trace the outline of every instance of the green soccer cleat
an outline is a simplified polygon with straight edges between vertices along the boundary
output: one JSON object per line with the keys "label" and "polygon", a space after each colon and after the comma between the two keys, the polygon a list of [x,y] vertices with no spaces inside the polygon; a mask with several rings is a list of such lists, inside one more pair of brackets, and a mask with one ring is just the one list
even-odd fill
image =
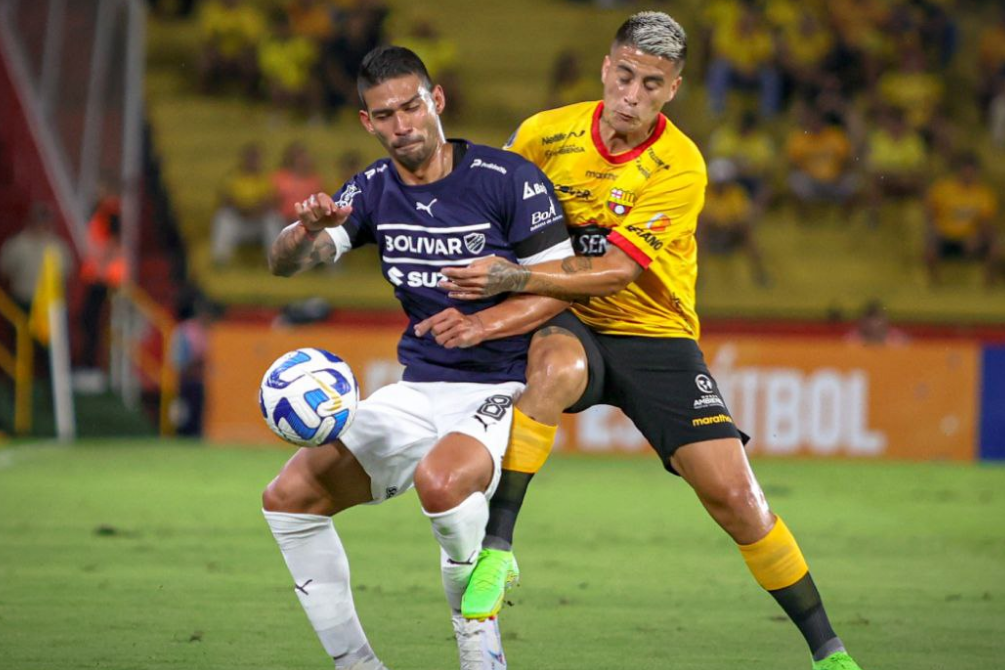
{"label": "green soccer cleat", "polygon": [[813,670],[861,670],[860,666],[845,652],[837,652],[813,664]]}
{"label": "green soccer cleat", "polygon": [[483,549],[479,554],[476,565],[462,599],[462,614],[464,618],[483,620],[497,615],[501,608],[506,591],[519,582],[519,569],[513,552],[493,549]]}

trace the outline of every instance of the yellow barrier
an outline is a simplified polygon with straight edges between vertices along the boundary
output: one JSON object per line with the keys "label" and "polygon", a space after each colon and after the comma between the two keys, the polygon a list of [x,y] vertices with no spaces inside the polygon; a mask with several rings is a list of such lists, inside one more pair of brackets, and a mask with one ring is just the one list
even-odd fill
{"label": "yellow barrier", "polygon": [[15,388],[14,431],[18,436],[26,434],[31,430],[32,418],[33,345],[29,328],[29,318],[8,295],[0,289],[0,315],[14,326],[16,339],[13,354],[0,344],[0,369],[14,380]]}
{"label": "yellow barrier", "polygon": [[170,417],[170,408],[177,395],[178,387],[177,373],[170,359],[170,345],[176,324],[174,319],[142,289],[133,283],[122,288],[122,294],[136,309],[161,335],[163,352],[159,366],[154,357],[137,346],[128,351],[129,356],[142,373],[159,385],[160,389],[159,427],[161,436],[168,437],[174,435],[174,426]]}

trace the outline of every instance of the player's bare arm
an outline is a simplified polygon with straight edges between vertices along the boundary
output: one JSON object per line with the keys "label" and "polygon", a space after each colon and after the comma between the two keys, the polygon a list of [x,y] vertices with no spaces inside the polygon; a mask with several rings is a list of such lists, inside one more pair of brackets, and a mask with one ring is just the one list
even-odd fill
{"label": "player's bare arm", "polygon": [[348,217],[352,210],[351,206],[339,207],[328,194],[318,193],[295,205],[298,221],[285,228],[276,239],[270,249],[268,258],[271,271],[274,275],[288,277],[331,260],[335,256],[337,248],[331,236],[323,233],[324,229],[342,225]]}
{"label": "player's bare arm", "polygon": [[450,298],[469,300],[484,298],[504,292],[529,293],[569,301],[590,297],[615,294],[637,279],[643,270],[639,264],[617,247],[610,246],[604,256],[590,257],[574,257],[527,266],[521,266],[497,257],[481,259],[461,268],[445,268],[441,271],[447,278],[440,285],[449,291]]}
{"label": "player's bare arm", "polygon": [[532,331],[568,307],[567,301],[532,295],[515,295],[500,304],[472,314],[465,314],[455,308],[448,308],[415,325],[415,333],[419,338],[431,333],[438,344],[449,349],[475,346],[485,341],[524,334]]}

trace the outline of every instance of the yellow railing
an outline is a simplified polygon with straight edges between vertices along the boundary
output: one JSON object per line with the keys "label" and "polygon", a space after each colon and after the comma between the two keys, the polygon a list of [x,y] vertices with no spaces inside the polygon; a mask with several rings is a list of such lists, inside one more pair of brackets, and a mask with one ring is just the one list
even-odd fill
{"label": "yellow railing", "polygon": [[162,343],[162,356],[159,362],[137,343],[130,346],[128,357],[146,377],[158,384],[160,389],[159,426],[160,434],[165,437],[174,435],[174,427],[170,414],[171,405],[177,396],[178,388],[177,372],[171,360],[170,353],[172,338],[176,323],[169,313],[152,299],[148,294],[135,284],[130,284],[123,287],[121,293],[150,324],[159,332]]}
{"label": "yellow railing", "polygon": [[7,294],[0,290],[0,315],[15,328],[15,349],[13,353],[0,344],[0,369],[13,379],[15,387],[14,420],[14,432],[18,435],[26,434],[31,430],[32,418],[33,346],[28,316]]}

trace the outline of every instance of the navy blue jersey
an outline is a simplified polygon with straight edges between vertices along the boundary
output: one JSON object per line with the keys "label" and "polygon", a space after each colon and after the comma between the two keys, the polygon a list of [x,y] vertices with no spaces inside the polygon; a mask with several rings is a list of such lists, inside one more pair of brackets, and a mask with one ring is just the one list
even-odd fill
{"label": "navy blue jersey", "polygon": [[517,154],[481,145],[463,142],[455,153],[455,168],[444,178],[431,184],[405,185],[389,158],[381,159],[348,181],[334,198],[341,204],[352,204],[352,213],[342,228],[329,230],[341,247],[378,244],[382,270],[410,321],[398,345],[398,359],[405,367],[404,380],[493,383],[524,380],[529,335],[493,340],[467,349],[446,349],[436,343],[431,332],[421,339],[414,335],[414,325],[450,306],[469,314],[503,302],[505,295],[477,301],[452,300],[437,284],[443,277],[439,269],[448,266],[462,266],[491,254],[516,262],[527,263],[572,255],[562,211],[549,180],[537,167]]}

